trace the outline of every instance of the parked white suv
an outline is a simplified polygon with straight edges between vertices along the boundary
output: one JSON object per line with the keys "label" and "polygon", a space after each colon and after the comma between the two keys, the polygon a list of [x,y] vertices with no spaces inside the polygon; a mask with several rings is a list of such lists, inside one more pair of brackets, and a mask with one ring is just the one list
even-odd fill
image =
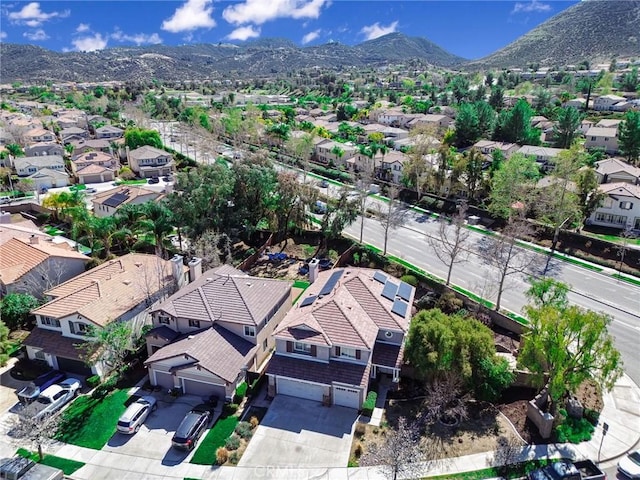
{"label": "parked white suv", "polygon": [[157,406],[157,402],[155,398],[151,396],[142,396],[136,401],[128,406],[127,410],[122,415],[119,419],[117,425],[117,429],[120,433],[127,434],[134,434],[138,432],[140,428],[151,412],[156,410]]}

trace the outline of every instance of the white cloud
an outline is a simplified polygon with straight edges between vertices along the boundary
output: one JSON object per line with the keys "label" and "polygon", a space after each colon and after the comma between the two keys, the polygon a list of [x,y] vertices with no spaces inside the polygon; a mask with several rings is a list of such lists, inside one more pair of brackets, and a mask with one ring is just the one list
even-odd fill
{"label": "white cloud", "polygon": [[543,3],[538,0],[532,0],[529,2],[517,2],[514,7],[511,13],[520,13],[543,12],[549,12],[552,8],[550,4]]}
{"label": "white cloud", "polygon": [[81,23],[77,26],[76,31],[76,33],[80,33],[89,31],[90,29],[90,25],[88,24]]}
{"label": "white cloud", "polygon": [[328,0],[244,0],[244,2],[232,5],[225,8],[222,15],[225,20],[230,23],[236,25],[240,25],[250,23],[260,25],[268,21],[280,18],[288,18],[299,19],[308,18],[317,19],[320,15],[321,9],[330,2]]}
{"label": "white cloud", "polygon": [[312,41],[317,39],[319,36],[321,31],[322,30],[318,29],[314,31],[312,31],[304,35],[302,39],[302,44],[306,44]]}
{"label": "white cloud", "polygon": [[127,34],[118,29],[109,36],[116,41],[122,42],[126,42],[133,43],[137,45],[148,44],[157,44],[162,43],[162,39],[157,33],[147,34],[142,33],[132,34]]}
{"label": "white cloud", "polygon": [[86,36],[78,38],[72,40],[72,44],[75,50],[80,51],[90,51],[101,50],[105,48],[108,42],[108,38],[103,38],[102,34],[98,33],[92,36]]}
{"label": "white cloud", "polygon": [[366,40],[371,40],[396,31],[399,21],[395,21],[390,24],[386,26],[382,25],[378,22],[368,26],[363,27],[360,32],[362,34],[365,36]]}
{"label": "white cloud", "polygon": [[7,38],[7,33],[3,31],[0,31],[0,40],[3,40]]}
{"label": "white cloud", "polygon": [[226,38],[230,40],[237,40],[244,41],[251,38],[255,38],[259,37],[261,32],[260,28],[249,25],[237,28],[230,33]]}
{"label": "white cloud", "polygon": [[212,28],[216,26],[216,22],[211,16],[213,12],[212,0],[187,0],[183,5],[178,8],[170,18],[163,21],[161,29],[174,33],[194,30],[200,28]]}
{"label": "white cloud", "polygon": [[45,22],[57,17],[62,18],[68,17],[70,14],[70,10],[60,11],[55,11],[48,13],[43,12],[40,8],[40,2],[31,2],[24,6],[21,10],[7,13],[9,20],[13,23],[24,25],[35,28],[41,25]]}
{"label": "white cloud", "polygon": [[39,29],[31,32],[25,32],[24,31],[23,36],[29,40],[34,41],[43,41],[49,38],[49,37],[43,29]]}

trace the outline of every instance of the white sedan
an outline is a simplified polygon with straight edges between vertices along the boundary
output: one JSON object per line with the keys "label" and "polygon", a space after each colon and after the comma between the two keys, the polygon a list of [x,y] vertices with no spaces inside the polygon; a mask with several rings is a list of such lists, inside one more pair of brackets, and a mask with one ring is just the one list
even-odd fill
{"label": "white sedan", "polygon": [[624,475],[632,479],[640,479],[640,450],[636,450],[631,452],[620,460],[617,467],[618,471]]}

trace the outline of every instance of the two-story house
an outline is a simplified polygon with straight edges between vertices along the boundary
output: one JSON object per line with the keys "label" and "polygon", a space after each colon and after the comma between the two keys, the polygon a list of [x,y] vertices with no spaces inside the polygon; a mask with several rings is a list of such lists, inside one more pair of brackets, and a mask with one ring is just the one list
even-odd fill
{"label": "two-story house", "polygon": [[595,169],[599,184],[600,183],[617,183],[622,182],[634,184],[640,184],[640,168],[631,165],[619,158],[609,158],[595,163]]}
{"label": "two-story house", "polygon": [[124,130],[114,126],[110,125],[105,125],[96,129],[95,130],[95,139],[116,139],[121,138],[124,134]]}
{"label": "two-story house", "polygon": [[158,177],[172,174],[174,169],[174,162],[171,154],[163,150],[150,146],[146,145],[128,152],[128,158],[129,166],[136,175],[142,178]]}
{"label": "two-story house", "polygon": [[25,147],[25,157],[37,156],[56,155],[61,157],[65,154],[63,147],[58,143],[54,143],[43,142],[39,143],[36,143]]}
{"label": "two-story house", "polygon": [[31,312],[36,316],[37,326],[24,341],[28,358],[44,361],[52,367],[69,373],[104,375],[109,368],[99,362],[85,363],[86,355],[78,345],[84,344],[92,327],[102,328],[114,321],[130,322],[134,331],[139,332],[143,325],[148,322],[149,307],[185,283],[185,268],[181,257],[177,256],[170,260],[165,260],[153,255],[131,253],[108,261],[45,292],[51,300]]}
{"label": "two-story house", "polygon": [[632,184],[624,182],[618,183],[607,183],[599,185],[599,190],[607,195],[604,202],[594,211],[588,221],[589,224],[623,229],[640,229],[640,185]]}
{"label": "two-story house", "polygon": [[605,95],[595,98],[593,102],[593,109],[597,111],[612,111],[615,104],[625,101],[625,97],[616,96],[618,95],[608,94],[610,95]]}
{"label": "two-story house", "polygon": [[557,148],[526,145],[525,145],[516,150],[516,152],[528,157],[533,157],[538,165],[543,169],[548,170],[552,169],[556,157],[565,150]]}
{"label": "two-story house", "polygon": [[490,159],[496,150],[501,152],[505,159],[507,159],[521,147],[518,144],[514,143],[501,142],[497,141],[483,139],[476,142],[473,147],[480,151],[481,153]]}
{"label": "two-story house", "polygon": [[57,155],[48,155],[44,156],[22,157],[14,158],[13,162],[17,175],[21,177],[26,177],[33,181],[35,190],[39,191],[44,188],[63,187],[69,185],[69,176],[66,171],[64,161],[62,157]]}
{"label": "two-story house", "polygon": [[39,235],[33,234],[27,239],[13,238],[0,245],[0,297],[10,293],[28,293],[38,298],[42,297],[45,291],[85,271],[85,266],[90,259],[89,257],[69,248],[67,244],[58,245],[47,241]]}
{"label": "two-story house", "polygon": [[77,178],[79,184],[96,183],[114,181],[119,167],[119,163],[117,159],[111,155],[107,153],[99,151],[82,153],[73,157],[71,164],[72,171]]}
{"label": "two-story house", "polygon": [[617,127],[592,127],[587,130],[585,136],[586,138],[585,147],[589,149],[601,149],[610,154],[614,154],[618,152],[618,134]]}
{"label": "two-story house", "polygon": [[[359,409],[366,396],[370,378],[385,374],[398,382],[403,358],[405,335],[409,327],[415,288],[378,270],[354,268],[344,268],[321,272],[274,332],[276,343],[276,350],[267,367],[269,396],[281,394],[322,402],[327,405],[337,405]],[[313,280],[316,275],[312,269],[309,277]]]}
{"label": "two-story house", "polygon": [[28,130],[24,133],[24,137],[27,143],[46,142],[52,143],[56,141],[56,137],[54,133],[48,130],[41,128],[36,127]]}
{"label": "two-story house", "polygon": [[152,201],[153,202],[158,202],[166,197],[164,193],[148,189],[143,186],[129,185],[122,185],[115,188],[96,194],[93,198],[93,212],[96,217],[106,217],[114,215],[117,211],[125,205],[137,205]]}
{"label": "two-story house", "polygon": [[346,166],[347,159],[351,158],[357,152],[357,148],[353,144],[336,142],[332,140],[325,140],[316,144],[314,154],[316,159],[320,162],[327,164],[332,164],[336,166]]}
{"label": "two-story house", "polygon": [[188,263],[194,278],[191,284],[177,292],[152,311],[154,329],[147,334],[147,346],[150,357],[145,363],[149,369],[149,377],[152,384],[168,388],[180,388],[183,393],[231,399],[238,384],[246,380],[247,373],[262,371],[274,347],[273,330],[281,321],[292,306],[292,283],[283,280],[251,277],[227,265],[219,267],[200,274],[201,260],[195,259]]}

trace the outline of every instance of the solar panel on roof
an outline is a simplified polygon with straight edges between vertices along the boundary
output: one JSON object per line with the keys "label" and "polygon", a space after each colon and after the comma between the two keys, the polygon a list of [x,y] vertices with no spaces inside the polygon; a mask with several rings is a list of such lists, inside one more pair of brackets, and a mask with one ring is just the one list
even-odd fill
{"label": "solar panel on roof", "polygon": [[377,281],[384,284],[387,280],[387,276],[385,275],[381,272],[375,272],[373,279]]}
{"label": "solar panel on roof", "polygon": [[309,305],[313,304],[317,297],[318,296],[309,296],[304,299],[300,305],[300,307],[308,306]]}
{"label": "solar panel on roof", "polygon": [[333,273],[322,288],[319,294],[320,296],[324,296],[329,294],[332,292],[343,273],[343,270],[340,270]]}
{"label": "solar panel on roof", "polygon": [[114,208],[117,207],[128,199],[128,195],[126,195],[122,193],[116,193],[103,202],[106,206]]}
{"label": "solar panel on roof", "polygon": [[396,293],[398,289],[398,285],[395,284],[389,280],[387,280],[384,287],[382,292],[382,296],[390,300],[394,300]]}
{"label": "solar panel on roof", "polygon": [[393,304],[391,312],[403,317],[407,316],[406,315],[408,304],[402,300],[398,299],[396,299]]}
{"label": "solar panel on roof", "polygon": [[413,287],[405,282],[401,282],[399,286],[398,293],[399,296],[403,299],[409,302]]}

